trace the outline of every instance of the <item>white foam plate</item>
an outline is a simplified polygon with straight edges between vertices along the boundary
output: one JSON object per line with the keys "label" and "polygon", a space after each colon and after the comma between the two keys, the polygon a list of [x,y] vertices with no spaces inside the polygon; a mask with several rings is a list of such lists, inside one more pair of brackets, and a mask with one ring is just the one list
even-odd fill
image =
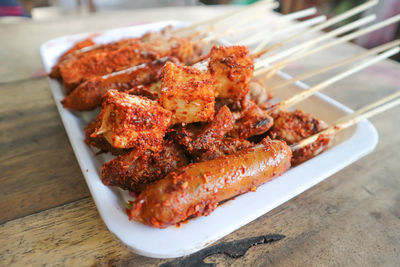
{"label": "white foam plate", "polygon": [[[166,229],[160,229],[149,227],[134,221],[129,221],[125,211],[125,204],[129,195],[120,189],[104,186],[101,181],[101,165],[111,157],[96,156],[94,151],[84,143],[84,128],[93,116],[93,113],[75,113],[63,108],[60,102],[64,96],[64,89],[58,80],[48,79],[59,112],[85,179],[98,210],[108,229],[129,248],[138,254],[150,257],[161,258],[169,258],[187,255],[197,251],[205,247],[294,197],[372,151],[376,145],[378,140],[377,132],[371,123],[365,120],[352,127],[341,132],[335,139],[333,147],[316,157],[288,171],[281,176],[259,187],[256,192],[251,192],[235,198],[218,208],[208,216],[193,219],[179,227],[170,227]],[[321,94],[317,94],[301,103],[298,107],[313,114],[329,123],[342,116],[353,111],[336,101]],[[45,70],[49,72],[59,56],[76,42],[90,34],[81,34],[53,39],[43,44],[40,50]],[[126,37],[139,36],[150,30],[158,30],[167,25],[181,26],[185,23],[175,21],[162,22],[118,29],[107,31],[94,39],[98,42],[108,42]],[[298,83],[287,90],[280,90],[276,93],[278,98],[283,98],[307,88],[306,84]],[[282,72],[275,82],[290,77]]]}

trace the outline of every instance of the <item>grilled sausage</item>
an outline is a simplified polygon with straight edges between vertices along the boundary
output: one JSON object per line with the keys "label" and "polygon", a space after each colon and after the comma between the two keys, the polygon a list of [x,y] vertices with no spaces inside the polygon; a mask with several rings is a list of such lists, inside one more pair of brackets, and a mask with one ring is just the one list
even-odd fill
{"label": "grilled sausage", "polygon": [[130,219],[135,219],[147,225],[162,228],[179,223],[189,218],[202,215],[207,215],[215,209],[220,202],[255,189],[259,186],[284,173],[290,166],[292,152],[285,142],[276,140],[263,140],[260,144],[227,156],[204,162],[194,163],[170,173],[164,178],[146,187],[134,201],[131,208],[128,212]]}

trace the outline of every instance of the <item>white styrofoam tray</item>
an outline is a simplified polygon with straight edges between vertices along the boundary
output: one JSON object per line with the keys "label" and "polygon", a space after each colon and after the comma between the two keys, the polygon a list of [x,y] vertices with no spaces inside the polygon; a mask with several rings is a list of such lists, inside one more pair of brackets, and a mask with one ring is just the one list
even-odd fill
{"label": "white styrofoam tray", "polygon": [[[378,135],[372,124],[365,120],[352,127],[341,132],[335,139],[334,146],[320,155],[288,171],[281,176],[259,187],[256,192],[252,192],[239,196],[219,207],[210,215],[193,219],[179,227],[170,227],[166,229],[160,229],[149,227],[134,221],[129,221],[125,211],[125,203],[129,197],[128,193],[119,189],[104,186],[101,181],[101,165],[110,159],[110,156],[98,155],[84,143],[84,128],[93,116],[93,113],[75,113],[63,108],[60,102],[64,96],[64,89],[59,81],[52,79],[48,79],[59,112],[85,179],[98,210],[103,220],[110,231],[129,248],[136,253],[149,257],[162,258],[169,258],[187,255],[197,251],[212,243],[294,197],[372,151],[378,142]],[[349,108],[322,94],[316,94],[297,106],[302,109],[313,114],[329,123],[342,116],[351,112]],[[88,36],[90,34],[81,34],[53,39],[43,44],[40,50],[43,63],[47,72],[49,72],[59,56],[77,41]],[[95,37],[96,42],[105,43],[127,37],[139,36],[150,30],[158,30],[168,25],[181,26],[185,23],[175,21],[161,22],[117,29],[104,32],[102,35]],[[277,91],[277,98],[285,98],[308,87],[300,82],[288,90]],[[288,75],[280,73],[280,79],[289,79]]]}

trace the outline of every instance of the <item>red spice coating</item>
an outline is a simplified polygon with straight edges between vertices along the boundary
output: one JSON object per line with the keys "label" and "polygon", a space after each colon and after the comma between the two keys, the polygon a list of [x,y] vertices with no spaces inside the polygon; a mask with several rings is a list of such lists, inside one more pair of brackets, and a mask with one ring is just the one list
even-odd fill
{"label": "red spice coating", "polygon": [[105,94],[110,89],[115,89],[121,91],[126,91],[129,89],[138,85],[147,85],[160,79],[161,71],[162,68],[167,61],[178,61],[173,58],[163,58],[115,73],[110,74],[103,76],[96,76],[79,85],[73,92],[65,97],[62,102],[63,106],[70,109],[80,111],[90,110],[94,109],[100,105]]}
{"label": "red spice coating", "polygon": [[97,49],[68,58],[59,64],[60,73],[68,93],[72,92],[79,84],[93,77],[103,75],[155,60],[156,59],[168,56],[177,58],[183,62],[190,62],[195,55],[193,47],[188,39],[176,37],[170,37],[168,38],[154,39],[144,42],[140,40],[129,40],[120,45],[105,45],[108,49]]}
{"label": "red spice coating", "polygon": [[235,100],[239,100],[246,96],[249,90],[254,68],[254,63],[247,47],[243,46],[214,46],[210,52],[210,59],[208,67],[210,73],[218,82],[216,86],[216,97],[229,98]]}
{"label": "red spice coating", "polygon": [[102,170],[102,180],[105,185],[112,186],[118,186],[122,188],[133,192],[138,193],[148,184],[162,178],[170,172],[175,170],[178,168],[188,164],[188,160],[185,155],[184,150],[177,145],[170,141],[164,141],[163,145],[163,149],[159,152],[136,150],[136,149],[124,155],[118,157],[103,165]]}
{"label": "red spice coating", "polygon": [[[269,133],[269,136],[273,139],[278,139],[283,140],[290,145],[298,142],[323,130],[327,128],[327,124],[323,121],[311,115],[300,110],[293,111],[280,111],[273,114],[274,120],[274,124]],[[297,165],[319,154],[328,148],[331,144],[333,137],[332,135],[325,135],[327,136],[322,136],[315,142],[293,152],[292,165]]]}
{"label": "red spice coating", "polygon": [[212,120],[214,116],[214,111],[215,97],[214,86],[216,82],[209,74],[192,67],[177,66],[177,65],[167,61],[162,71],[160,103],[163,107],[173,112],[172,124],[181,123],[181,122],[186,123],[206,121]]}
{"label": "red spice coating", "polygon": [[209,161],[191,164],[172,172],[163,179],[147,186],[138,196],[132,204],[132,208],[129,211],[129,217],[151,226],[162,228],[184,221],[189,217],[207,215],[215,209],[220,202],[234,197],[240,194],[246,193],[280,175],[289,168],[292,154],[290,149],[284,142],[275,140],[271,141],[266,140],[254,147],[242,150],[234,154]]}
{"label": "red spice coating", "polygon": [[243,139],[247,139],[253,136],[260,135],[266,133],[270,129],[274,122],[273,118],[269,115],[267,111],[262,109],[256,104],[251,100],[245,99],[241,100],[242,109],[238,115],[238,118],[232,130],[228,134],[230,137]]}
{"label": "red spice coating", "polygon": [[68,94],[73,91],[73,89],[81,83],[97,76],[100,76],[144,63],[148,63],[155,59],[160,57],[158,54],[141,50],[139,45],[134,45],[128,46],[115,51],[84,54],[79,58],[65,61],[60,64],[60,70],[64,85]]}
{"label": "red spice coating", "polygon": [[106,95],[101,113],[99,115],[103,124],[91,135],[93,136],[102,135],[114,148],[130,148],[134,147],[142,149],[153,149],[157,150],[161,144],[166,131],[170,124],[171,112],[162,108],[154,101],[138,96],[134,96],[113,90],[109,90]]}
{"label": "red spice coating", "polygon": [[[65,52],[59,57],[58,62],[59,63],[63,61],[73,54],[75,52],[85,47],[91,46],[95,45],[95,43],[92,39],[92,37],[90,37],[78,42],[71,48]],[[49,75],[52,78],[61,78],[61,76],[58,63],[52,68],[52,69]]]}

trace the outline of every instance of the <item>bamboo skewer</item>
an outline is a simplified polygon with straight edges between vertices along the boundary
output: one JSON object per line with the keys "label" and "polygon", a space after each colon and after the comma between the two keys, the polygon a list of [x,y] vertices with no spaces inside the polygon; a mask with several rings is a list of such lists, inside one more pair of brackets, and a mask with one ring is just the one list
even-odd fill
{"label": "bamboo skewer", "polygon": [[[326,16],[319,16],[309,20],[286,27],[283,29],[276,29],[274,30],[268,29],[268,34],[266,35],[261,36],[257,35],[254,39],[254,35],[244,39],[240,41],[239,45],[243,45],[246,43],[256,42],[260,40],[261,38],[264,39],[266,38],[270,40],[270,39],[275,38],[279,38],[279,36],[303,29],[315,24],[319,23],[322,21],[326,20]],[[203,44],[211,42],[219,38],[223,37],[227,35],[232,34],[232,32],[223,32],[223,33],[210,36],[205,38],[201,40],[199,40],[199,43],[203,43]],[[240,30],[236,32],[234,33],[236,34],[241,31]],[[258,27],[262,27],[266,25],[260,25],[262,26],[258,26]],[[263,33],[264,35],[264,32],[260,32]]]}
{"label": "bamboo skewer", "polygon": [[[264,49],[269,51],[276,48],[281,47],[285,44],[290,42],[294,40],[303,35],[313,33],[327,28],[335,24],[355,15],[364,11],[370,8],[375,5],[380,1],[378,0],[372,0],[353,8],[347,11],[328,20],[327,21],[315,26],[304,32],[299,33],[284,40],[280,42],[266,48]],[[267,44],[263,42],[261,42],[257,47],[255,50],[256,54],[258,52],[264,51],[261,49]]]}
{"label": "bamboo skewer", "polygon": [[207,34],[210,32],[215,32],[217,28],[222,29],[220,28],[224,29],[223,33],[221,34],[226,35],[231,34],[231,33],[236,31],[237,29],[243,25],[249,24],[256,19],[258,19],[266,14],[270,13],[271,11],[279,6],[279,2],[275,2],[258,9],[254,11],[252,11],[252,9],[250,14],[246,14],[250,12],[248,11],[244,11],[240,13],[240,19],[236,18],[233,18],[224,22],[222,22],[219,24],[215,24],[211,25],[207,28],[198,32]]}
{"label": "bamboo skewer", "polygon": [[250,45],[255,43],[261,40],[268,42],[279,37],[279,36],[300,30],[305,29],[311,26],[319,23],[326,20],[326,16],[322,15],[302,22],[291,25],[288,26],[283,29],[271,32],[269,29],[262,31],[257,34],[245,39],[240,41],[241,46],[242,45]]}
{"label": "bamboo skewer", "polygon": [[319,91],[349,76],[370,66],[378,62],[388,58],[396,54],[400,51],[400,47],[396,47],[365,61],[354,67],[347,70],[328,79],[297,94],[270,107],[270,112],[276,111],[276,110],[290,107],[307,98]]}
{"label": "bamboo skewer", "polygon": [[274,1],[272,0],[262,0],[251,5],[231,12],[230,13],[219,16],[195,23],[183,28],[178,29],[173,33],[181,33],[186,31],[190,31],[194,30],[199,27],[218,23],[225,20],[236,16],[241,14],[244,10],[245,11],[251,10],[255,8],[259,8],[261,6],[270,4]]}
{"label": "bamboo skewer", "polygon": [[[315,14],[317,11],[315,7],[303,10],[285,15],[280,16],[277,20],[277,23],[280,23],[292,21],[301,18]],[[267,29],[262,31],[258,33],[251,36],[251,38],[248,38],[248,43],[257,42],[255,41],[263,40],[259,38],[265,37],[266,30],[267,31],[271,29],[269,28]],[[250,26],[242,28],[244,29],[239,29],[239,32],[246,30],[251,29],[251,24]],[[294,25],[292,25],[287,26],[290,27]],[[310,20],[305,20],[308,21]]]}
{"label": "bamboo skewer", "polygon": [[296,46],[290,48],[279,53],[275,55],[261,60],[255,63],[255,69],[258,69],[266,65],[276,61],[284,58],[304,49],[306,49],[316,45],[321,42],[326,40],[332,37],[348,32],[357,28],[374,20],[375,20],[376,16],[371,14],[370,16],[360,19],[348,24],[338,28],[321,36],[315,38]]}
{"label": "bamboo skewer", "polygon": [[[248,20],[254,20],[258,16],[254,14],[251,14],[252,17],[249,16],[247,19],[244,19],[240,20],[236,23],[229,25],[228,28],[221,32],[213,33],[213,34],[206,37],[204,37],[198,40],[198,43],[201,43],[206,44],[216,40],[217,39],[226,36],[234,34],[237,34],[244,31],[252,29],[255,29],[259,27],[264,27],[270,23],[269,21],[261,23],[257,25],[251,25],[251,24],[246,27],[242,27],[240,26],[246,24],[250,24]],[[300,15],[304,15],[305,13],[301,14],[298,14],[297,17],[300,17]],[[258,15],[263,15],[262,12]],[[252,36],[248,38],[252,38],[255,36]],[[290,14],[286,16],[293,15],[291,14]],[[209,30],[212,31],[211,27]],[[242,28],[238,28],[239,26]],[[310,13],[309,11],[307,14]]]}
{"label": "bamboo skewer", "polygon": [[[288,22],[293,20],[305,17],[315,14],[318,10],[314,7],[306,9],[300,11],[291,13],[280,17],[279,18],[277,22],[280,24],[284,24]],[[269,24],[271,23],[269,20],[265,22],[265,21],[254,24],[250,24],[246,26],[239,29],[233,29],[224,33],[225,36],[230,36],[228,35],[236,34],[247,31],[256,29],[260,27],[265,27],[267,23]],[[250,37],[254,39],[254,35]],[[283,26],[285,25],[281,25],[278,29]],[[221,37],[219,34],[217,38]],[[276,29],[273,30],[276,31]]]}
{"label": "bamboo skewer", "polygon": [[262,14],[266,12],[270,14],[273,9],[275,9],[279,7],[279,2],[272,2],[260,7],[255,10],[245,10],[238,15],[238,17],[236,16],[230,18],[226,20],[218,22],[210,26],[214,28],[219,27],[230,26],[237,23],[244,24],[246,24],[241,22],[241,21],[246,20],[251,20],[249,21],[259,18],[261,13]]}
{"label": "bamboo skewer", "polygon": [[321,51],[329,48],[335,45],[346,42],[366,34],[385,27],[396,22],[400,21],[400,14],[375,24],[346,35],[332,41],[308,51],[293,56],[283,61],[273,64],[266,68],[261,70],[255,71],[254,75],[259,75],[266,72],[271,71],[266,79],[270,77],[290,63],[311,55]]}
{"label": "bamboo skewer", "polygon": [[388,96],[377,101],[362,108],[357,111],[342,118],[334,122],[334,124],[341,124],[348,120],[365,113],[370,111],[391,101],[396,98],[400,97],[400,90]]}
{"label": "bamboo skewer", "polygon": [[[208,20],[210,23],[214,21],[218,21],[220,22],[228,19],[233,18],[238,15],[242,15],[243,12],[250,11],[254,8],[259,7],[259,8],[255,13],[257,14],[265,12],[266,10],[269,11],[279,6],[279,2],[272,2],[275,0],[262,0],[251,5],[222,16]],[[91,46],[85,47],[74,52],[71,54],[78,54],[88,52],[98,48],[104,44],[96,44]],[[191,38],[201,36],[215,28],[215,25],[211,25],[208,29],[190,34],[192,37],[188,36]],[[200,23],[193,24],[187,27],[184,27],[176,30],[172,33],[176,34],[180,32],[180,30],[187,30],[193,26],[197,27],[196,24],[206,24],[205,20],[204,22]],[[239,25],[244,23],[243,20],[237,20]],[[248,15],[253,19],[254,13]]]}
{"label": "bamboo skewer", "polygon": [[286,81],[281,83],[275,87],[271,89],[274,90],[280,89],[296,82],[300,80],[303,80],[311,77],[328,71],[339,67],[356,61],[381,52],[394,47],[400,45],[400,39],[393,41],[374,48],[367,51],[361,54],[351,57],[345,59],[334,63],[324,67],[302,74]]}
{"label": "bamboo skewer", "polygon": [[335,122],[330,126],[326,129],[299,142],[290,146],[292,150],[296,150],[304,147],[316,141],[320,136],[327,135],[332,135],[359,122],[360,121],[366,119],[400,105],[400,90],[394,93],[357,111],[342,118]]}

